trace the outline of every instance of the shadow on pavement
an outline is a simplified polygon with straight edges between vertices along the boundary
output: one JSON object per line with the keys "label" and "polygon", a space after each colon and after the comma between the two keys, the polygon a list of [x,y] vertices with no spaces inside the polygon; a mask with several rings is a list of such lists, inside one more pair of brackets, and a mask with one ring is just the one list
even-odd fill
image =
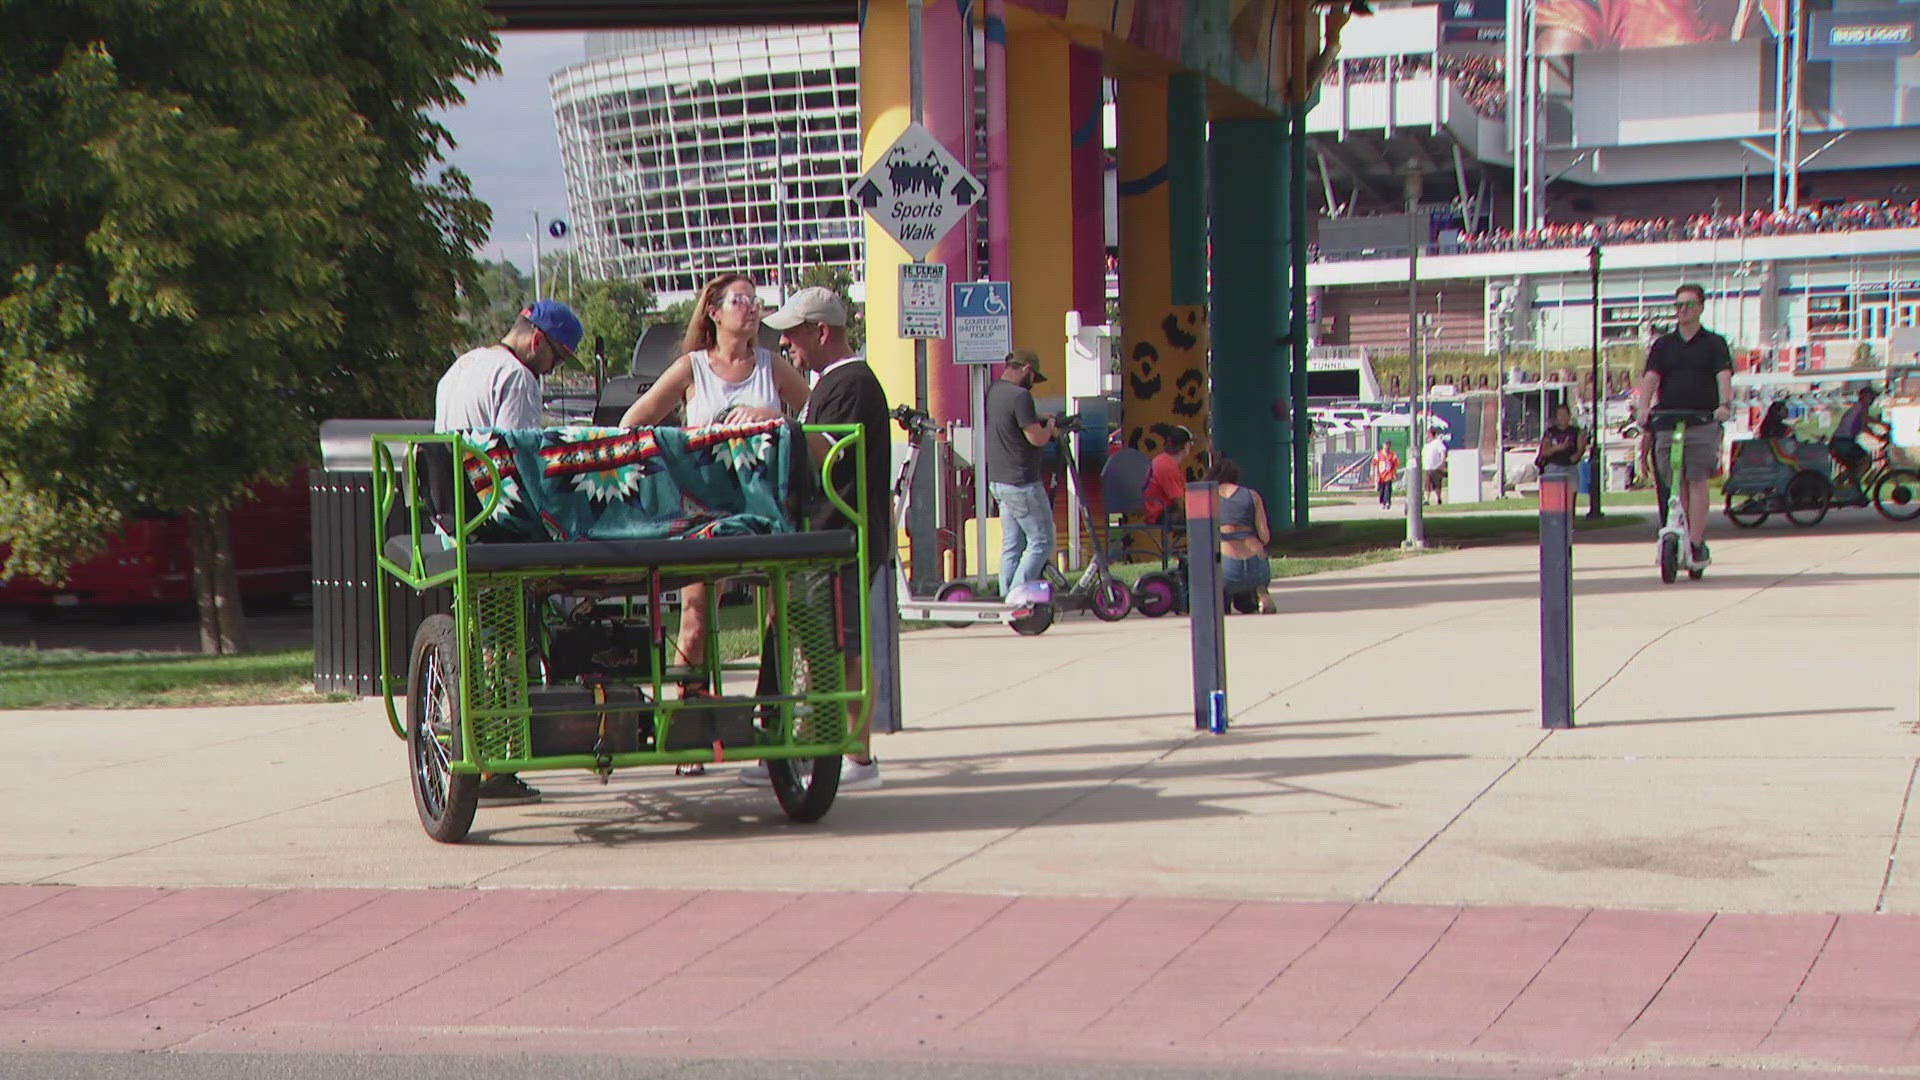
{"label": "shadow on pavement", "polygon": [[1599,721],[1590,723],[1578,722],[1576,726],[1585,728],[1730,721],[1796,717],[1841,716],[1856,716],[1861,714],[1895,712],[1894,706],[1861,706],[1811,710],[1789,710],[1706,715]]}

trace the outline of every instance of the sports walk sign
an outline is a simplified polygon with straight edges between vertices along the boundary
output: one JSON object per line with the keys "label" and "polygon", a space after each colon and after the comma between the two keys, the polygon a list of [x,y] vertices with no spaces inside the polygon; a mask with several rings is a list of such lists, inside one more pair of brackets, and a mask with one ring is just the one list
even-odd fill
{"label": "sports walk sign", "polygon": [[863,209],[917,261],[923,260],[940,240],[959,221],[983,190],[980,184],[923,125],[912,122],[854,185],[853,194]]}

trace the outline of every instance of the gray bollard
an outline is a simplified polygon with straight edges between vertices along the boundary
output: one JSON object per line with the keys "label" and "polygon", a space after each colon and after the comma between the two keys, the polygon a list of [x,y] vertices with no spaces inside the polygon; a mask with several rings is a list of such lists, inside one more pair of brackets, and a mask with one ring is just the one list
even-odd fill
{"label": "gray bollard", "polygon": [[1574,727],[1571,588],[1572,575],[1571,556],[1574,473],[1566,467],[1550,466],[1541,473],[1539,510],[1542,728],[1569,729]]}
{"label": "gray bollard", "polygon": [[1216,482],[1193,482],[1185,489],[1189,574],[1188,588],[1193,679],[1195,728],[1223,734],[1229,721],[1224,691],[1226,672],[1224,625],[1225,606],[1222,588],[1217,511],[1218,495]]}

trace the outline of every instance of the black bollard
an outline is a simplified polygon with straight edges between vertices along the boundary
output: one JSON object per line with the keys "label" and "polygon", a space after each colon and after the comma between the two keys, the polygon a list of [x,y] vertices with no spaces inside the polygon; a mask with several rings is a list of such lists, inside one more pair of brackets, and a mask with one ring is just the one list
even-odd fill
{"label": "black bollard", "polygon": [[1228,721],[1225,692],[1224,598],[1222,588],[1217,512],[1218,494],[1215,482],[1189,482],[1185,491],[1188,545],[1190,624],[1195,728],[1224,734]]}
{"label": "black bollard", "polygon": [[1573,495],[1573,471],[1563,466],[1548,466],[1541,474],[1539,509],[1542,727],[1549,729],[1571,729],[1574,725],[1572,670],[1571,552]]}

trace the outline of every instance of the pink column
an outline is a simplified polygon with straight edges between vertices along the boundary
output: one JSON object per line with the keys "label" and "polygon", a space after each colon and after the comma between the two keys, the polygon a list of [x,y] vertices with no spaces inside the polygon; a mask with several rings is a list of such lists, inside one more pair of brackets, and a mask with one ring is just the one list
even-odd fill
{"label": "pink column", "polygon": [[988,256],[990,280],[1008,281],[1011,270],[1011,238],[1009,204],[1009,153],[1007,120],[1006,43],[1005,0],[985,0],[985,15],[986,141],[985,180],[989,218]]}
{"label": "pink column", "polygon": [[[963,18],[960,5],[945,1],[925,3],[922,19],[924,125],[971,173],[977,169],[973,154],[974,118],[973,108],[974,90],[971,18]],[[929,409],[937,421],[969,421],[968,378],[965,369],[953,364],[950,343],[938,338],[929,343]],[[927,261],[946,263],[949,282],[970,281],[976,276],[973,260],[977,215],[969,212],[930,253]]]}

